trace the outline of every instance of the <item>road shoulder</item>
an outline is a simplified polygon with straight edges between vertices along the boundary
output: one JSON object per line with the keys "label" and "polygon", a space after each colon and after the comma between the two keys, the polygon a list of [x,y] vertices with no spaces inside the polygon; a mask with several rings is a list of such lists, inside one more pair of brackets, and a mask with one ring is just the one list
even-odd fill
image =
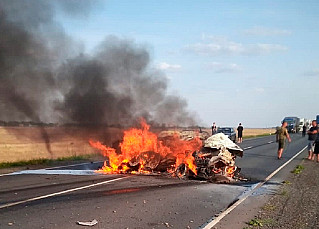
{"label": "road shoulder", "polygon": [[[220,221],[214,228],[218,229],[231,228],[237,229],[250,228],[319,228],[319,197],[318,193],[319,179],[319,163],[307,160],[301,162],[301,168],[300,173],[291,173],[278,190],[274,193],[250,196],[245,201],[229,214]],[[249,222],[253,223],[255,225],[248,225]]]}

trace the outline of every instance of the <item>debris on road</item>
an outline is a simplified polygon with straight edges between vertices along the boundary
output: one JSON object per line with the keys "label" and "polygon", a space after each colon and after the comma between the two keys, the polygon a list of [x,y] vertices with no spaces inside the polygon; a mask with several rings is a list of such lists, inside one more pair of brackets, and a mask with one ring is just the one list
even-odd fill
{"label": "debris on road", "polygon": [[86,226],[93,226],[97,224],[99,222],[95,219],[91,220],[93,221],[86,221],[88,222],[81,221],[77,221],[78,226],[79,225]]}
{"label": "debris on road", "polygon": [[236,151],[241,154],[239,155],[242,156],[243,156],[243,150],[236,144],[228,138],[228,136],[222,133],[218,133],[210,137],[205,140],[204,147],[207,148],[220,149],[225,148],[229,150]]}
{"label": "debris on road", "polygon": [[185,141],[191,140],[197,137],[201,140],[206,140],[210,135],[208,132],[204,131],[200,132],[192,130],[184,130],[180,131],[163,131],[159,133],[158,137],[160,138],[164,138],[170,136],[172,137],[176,135],[179,135],[180,139],[184,140]]}

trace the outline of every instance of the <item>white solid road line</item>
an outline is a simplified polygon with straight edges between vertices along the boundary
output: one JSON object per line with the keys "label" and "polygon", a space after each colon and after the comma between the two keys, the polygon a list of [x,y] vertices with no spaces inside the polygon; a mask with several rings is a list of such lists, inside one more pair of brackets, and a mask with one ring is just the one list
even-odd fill
{"label": "white solid road line", "polygon": [[9,207],[25,203],[37,200],[43,199],[60,195],[80,190],[86,189],[97,186],[109,183],[123,179],[127,178],[129,177],[120,177],[122,178],[117,178],[110,180],[105,181],[94,184],[84,186],[76,188],[66,190],[58,192],[45,195],[32,198],[20,201],[10,203],[2,205],[0,205],[0,209]]}
{"label": "white solid road line", "polygon": [[103,163],[105,161],[99,161],[95,162],[88,162],[76,164],[71,165],[59,166],[53,167],[43,168],[47,170],[62,168],[71,167],[84,165],[91,164],[99,163]]}
{"label": "white solid road line", "polygon": [[262,186],[268,181],[282,169],[294,159],[302,153],[307,147],[306,145],[302,150],[301,150],[295,155],[285,163],[269,175],[264,181],[260,182],[252,189],[248,192],[240,199],[236,201],[233,205],[228,208],[217,217],[215,218],[202,229],[210,229],[214,226],[227,215],[233,210],[250,196],[258,189]]}

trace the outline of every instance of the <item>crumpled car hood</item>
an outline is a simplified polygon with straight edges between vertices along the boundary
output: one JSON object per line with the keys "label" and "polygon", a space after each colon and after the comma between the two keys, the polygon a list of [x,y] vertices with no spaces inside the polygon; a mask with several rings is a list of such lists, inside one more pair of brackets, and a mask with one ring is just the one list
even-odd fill
{"label": "crumpled car hood", "polygon": [[213,135],[205,140],[204,145],[204,147],[216,149],[220,149],[225,148],[229,150],[243,152],[243,149],[242,149],[236,144],[228,138],[228,136],[222,133],[218,133],[218,134]]}

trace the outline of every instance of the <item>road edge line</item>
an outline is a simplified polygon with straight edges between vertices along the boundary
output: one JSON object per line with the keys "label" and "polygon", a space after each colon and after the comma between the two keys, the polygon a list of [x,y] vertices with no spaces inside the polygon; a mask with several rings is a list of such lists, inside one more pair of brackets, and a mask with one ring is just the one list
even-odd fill
{"label": "road edge line", "polygon": [[224,211],[217,217],[203,227],[200,228],[205,229],[210,229],[218,223],[227,215],[244,201],[253,193],[267,182],[283,168],[288,164],[294,159],[302,153],[307,147],[306,145],[303,149],[302,149],[296,154],[286,162],[278,168],[268,176],[266,177],[264,181],[258,183],[254,188],[249,191],[240,199],[239,199],[232,205]]}

